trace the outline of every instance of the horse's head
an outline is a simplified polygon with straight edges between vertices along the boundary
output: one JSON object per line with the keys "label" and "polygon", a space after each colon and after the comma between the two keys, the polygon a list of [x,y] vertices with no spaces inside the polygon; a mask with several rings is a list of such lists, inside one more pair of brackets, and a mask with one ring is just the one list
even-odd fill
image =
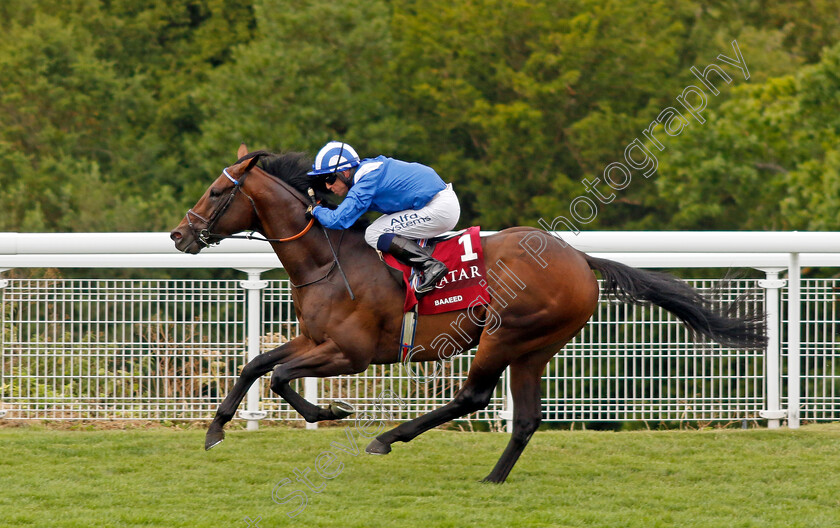
{"label": "horse's head", "polygon": [[248,157],[247,147],[243,144],[239,148],[238,155],[241,161],[232,166],[225,168],[222,173],[205,192],[199,200],[187,213],[179,225],[171,231],[170,236],[179,251],[195,254],[212,244],[218,243],[224,237],[246,229],[253,228],[257,220],[253,199],[243,189],[247,175],[259,159],[259,155]]}

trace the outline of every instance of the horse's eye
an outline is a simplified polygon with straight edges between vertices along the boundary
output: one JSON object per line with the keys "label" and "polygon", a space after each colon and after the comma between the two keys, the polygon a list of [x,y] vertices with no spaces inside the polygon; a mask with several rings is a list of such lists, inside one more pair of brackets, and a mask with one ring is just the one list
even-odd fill
{"label": "horse's eye", "polygon": [[210,190],[210,196],[211,198],[215,198],[221,195],[221,191],[217,189],[214,188]]}

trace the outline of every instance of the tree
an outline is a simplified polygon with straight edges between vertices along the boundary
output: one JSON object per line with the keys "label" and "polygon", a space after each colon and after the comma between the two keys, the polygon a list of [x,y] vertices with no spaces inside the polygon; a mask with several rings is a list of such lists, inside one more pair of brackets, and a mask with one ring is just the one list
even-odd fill
{"label": "tree", "polygon": [[840,152],[837,147],[840,121],[836,111],[840,104],[840,44],[826,50],[819,64],[803,67],[795,74],[775,78],[754,86],[744,85],[734,90],[732,98],[710,115],[706,126],[688,129],[661,158],[660,175],[656,182],[657,194],[648,199],[667,206],[654,222],[674,229],[837,229],[840,224],[836,213],[840,205]]}
{"label": "tree", "polygon": [[[0,221],[0,230],[135,230],[164,229],[183,212],[176,196],[186,181],[195,180],[183,166],[182,144],[196,127],[188,98],[176,96],[200,80],[204,72],[226,59],[226,52],[237,39],[244,39],[252,19],[247,4],[228,10],[218,0],[170,2],[166,4],[120,0],[104,3],[92,0],[22,2],[11,0],[0,8],[7,21],[0,39],[0,161],[6,168],[0,175],[4,191],[0,201],[5,213]],[[226,16],[239,16],[225,28]]]}
{"label": "tree", "polygon": [[[412,154],[454,180],[464,203],[462,218],[493,229],[519,224],[536,224],[538,218],[569,214],[570,201],[586,192],[581,180],[598,178],[608,164],[621,159],[625,148],[693,78],[689,68],[699,60],[710,60],[727,49],[733,36],[743,35],[765,46],[764,56],[782,72],[791,71],[789,54],[782,49],[783,35],[777,29],[757,30],[744,23],[752,11],[743,14],[737,2],[719,2],[717,7],[687,1],[644,4],[603,0],[582,0],[571,2],[522,2],[484,0],[466,3],[397,1],[393,23],[396,54],[393,69],[393,104],[418,140]],[[633,185],[597,215],[597,221],[587,227],[624,227],[631,218],[657,210],[645,197],[653,192],[649,185]]]}
{"label": "tree", "polygon": [[373,152],[369,145],[387,146],[400,131],[400,126],[383,102],[388,89],[387,82],[381,75],[390,58],[389,10],[386,2],[354,1],[339,3],[322,0],[291,2],[284,0],[262,0],[255,6],[258,27],[253,41],[235,50],[233,62],[215,69],[209,76],[207,82],[191,93],[207,117],[201,127],[201,136],[191,149],[204,174],[198,187],[202,188],[227,164],[231,163],[236,148],[243,140],[252,149],[315,151],[330,139],[340,138],[352,143],[362,155]]}

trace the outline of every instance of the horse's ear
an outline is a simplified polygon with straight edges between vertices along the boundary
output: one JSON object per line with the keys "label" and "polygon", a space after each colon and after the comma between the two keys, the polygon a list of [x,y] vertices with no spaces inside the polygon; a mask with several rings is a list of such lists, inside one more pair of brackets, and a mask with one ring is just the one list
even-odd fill
{"label": "horse's ear", "polygon": [[247,159],[247,164],[245,169],[244,169],[243,173],[250,171],[256,164],[259,160],[261,156],[257,155],[255,155],[255,156],[248,160]]}
{"label": "horse's ear", "polygon": [[246,155],[247,155],[249,151],[245,143],[241,143],[238,149],[237,154],[237,158],[240,159]]}

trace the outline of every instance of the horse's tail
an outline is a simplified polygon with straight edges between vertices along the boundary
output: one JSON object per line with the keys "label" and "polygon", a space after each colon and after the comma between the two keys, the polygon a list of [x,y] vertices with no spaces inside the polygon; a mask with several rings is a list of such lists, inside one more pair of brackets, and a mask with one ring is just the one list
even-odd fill
{"label": "horse's tail", "polygon": [[583,254],[590,268],[600,272],[604,280],[603,288],[605,292],[614,294],[620,300],[636,304],[650,302],[674,314],[686,324],[690,329],[723,345],[738,348],[764,348],[767,342],[764,313],[742,316],[736,315],[740,302],[736,301],[716,310],[714,302],[705,298],[696,290],[686,283],[669,274],[637,269],[620,263]]}

